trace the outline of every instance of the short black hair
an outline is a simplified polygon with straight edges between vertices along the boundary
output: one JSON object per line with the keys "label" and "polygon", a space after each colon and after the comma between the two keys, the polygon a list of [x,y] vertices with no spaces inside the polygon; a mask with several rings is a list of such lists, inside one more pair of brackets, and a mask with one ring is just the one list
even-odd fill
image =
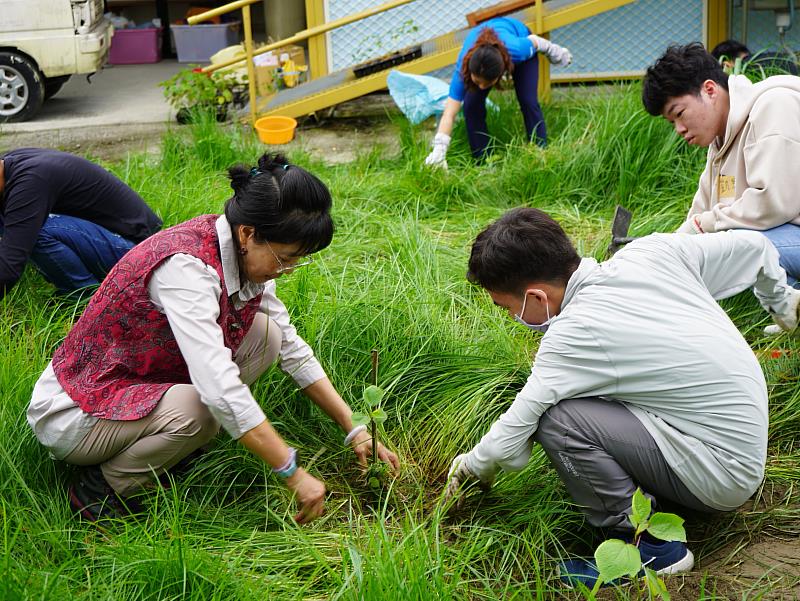
{"label": "short black hair", "polygon": [[480,233],[473,242],[467,275],[469,281],[489,291],[503,293],[522,293],[529,282],[546,282],[565,286],[580,262],[580,258],[571,242],[559,224],[546,213],[536,208],[523,207],[510,210]]}
{"label": "short black hair", "polygon": [[265,154],[260,157],[257,167],[237,164],[228,170],[234,195],[226,202],[224,213],[233,231],[239,225],[253,226],[255,230],[255,239],[260,242],[273,242],[289,244],[299,243],[300,254],[310,254],[326,248],[332,241],[334,226],[330,212],[332,200],[329,190],[321,180],[303,168],[290,164],[282,154]]}
{"label": "short black hair", "polygon": [[688,94],[699,95],[703,82],[710,79],[728,90],[728,77],[719,63],[698,41],[684,46],[673,45],[651,66],[647,70],[643,81],[642,98],[645,110],[650,114],[656,116],[661,115],[668,100]]}
{"label": "short black hair", "polygon": [[711,54],[718,61],[724,57],[733,61],[741,55],[749,56],[751,53],[747,46],[736,40],[729,39],[719,43],[712,49]]}

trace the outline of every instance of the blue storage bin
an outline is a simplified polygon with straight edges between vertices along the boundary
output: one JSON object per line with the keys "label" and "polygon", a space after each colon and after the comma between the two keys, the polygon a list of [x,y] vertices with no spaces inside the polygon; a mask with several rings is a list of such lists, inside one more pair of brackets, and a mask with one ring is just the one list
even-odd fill
{"label": "blue storage bin", "polygon": [[170,26],[178,57],[178,62],[187,63],[208,63],[212,55],[223,48],[240,43],[240,21],[227,23],[215,24],[181,25],[174,25]]}

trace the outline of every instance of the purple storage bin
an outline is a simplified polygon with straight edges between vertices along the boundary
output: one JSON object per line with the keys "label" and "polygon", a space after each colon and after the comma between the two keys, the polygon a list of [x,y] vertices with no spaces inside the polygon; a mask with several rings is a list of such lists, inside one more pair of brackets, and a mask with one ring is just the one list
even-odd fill
{"label": "purple storage bin", "polygon": [[177,53],[178,62],[185,63],[205,63],[210,62],[210,57],[220,50],[229,46],[238,44],[240,40],[240,21],[218,24],[178,25],[170,25]]}
{"label": "purple storage bin", "polygon": [[126,64],[158,63],[161,59],[161,36],[162,28],[142,28],[140,29],[121,29],[115,30],[110,47],[108,62],[115,65]]}

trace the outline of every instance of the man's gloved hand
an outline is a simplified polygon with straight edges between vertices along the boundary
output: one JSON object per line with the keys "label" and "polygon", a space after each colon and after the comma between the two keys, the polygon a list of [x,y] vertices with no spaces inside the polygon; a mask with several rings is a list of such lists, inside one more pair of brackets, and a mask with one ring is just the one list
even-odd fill
{"label": "man's gloved hand", "polygon": [[479,485],[483,491],[487,491],[492,487],[493,479],[484,482],[468,468],[465,460],[467,455],[462,453],[454,458],[449,471],[443,501],[446,506],[453,500],[456,499],[455,508],[460,509],[463,505],[466,490],[473,485]]}
{"label": "man's gloved hand", "polygon": [[572,60],[572,55],[568,49],[539,36],[533,34],[528,36],[536,47],[537,51],[543,53],[551,63],[560,66],[567,66],[571,64]]}
{"label": "man's gloved hand", "polygon": [[440,167],[447,170],[446,154],[452,138],[448,135],[443,133],[437,133],[433,140],[433,148],[431,152],[425,160],[425,165]]}

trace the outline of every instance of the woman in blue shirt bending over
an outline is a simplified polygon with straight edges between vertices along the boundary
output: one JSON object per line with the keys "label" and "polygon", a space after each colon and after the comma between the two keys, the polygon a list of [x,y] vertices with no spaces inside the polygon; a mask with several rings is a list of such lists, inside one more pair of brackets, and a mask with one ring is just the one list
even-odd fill
{"label": "woman in blue shirt bending over", "polygon": [[511,73],[529,139],[543,146],[547,140],[544,120],[537,96],[538,68],[537,51],[545,54],[551,63],[562,66],[570,65],[572,58],[569,50],[531,33],[521,21],[511,18],[503,17],[489,20],[469,32],[458,58],[450,87],[449,96],[433,142],[433,149],[426,159],[425,164],[447,168],[446,155],[455,118],[463,104],[468,137],[473,156],[480,161],[486,155],[490,140],[486,123],[486,99],[491,88],[497,84],[505,73]]}

